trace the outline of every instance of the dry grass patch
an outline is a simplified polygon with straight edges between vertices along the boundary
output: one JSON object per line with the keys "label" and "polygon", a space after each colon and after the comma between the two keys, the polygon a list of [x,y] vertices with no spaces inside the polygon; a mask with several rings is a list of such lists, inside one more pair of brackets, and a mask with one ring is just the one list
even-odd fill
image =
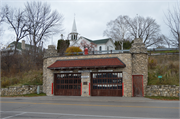
{"label": "dry grass patch", "polygon": [[29,85],[42,85],[43,81],[43,71],[41,70],[31,70],[27,72],[22,72],[17,74],[13,76],[3,77],[1,79],[1,87],[4,88],[8,87],[9,86],[14,86]]}

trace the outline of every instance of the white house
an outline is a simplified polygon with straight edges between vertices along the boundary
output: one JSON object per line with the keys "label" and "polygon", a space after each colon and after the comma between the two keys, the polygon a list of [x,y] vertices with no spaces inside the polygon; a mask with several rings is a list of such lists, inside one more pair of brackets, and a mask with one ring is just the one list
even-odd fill
{"label": "white house", "polygon": [[86,48],[90,49],[88,50],[96,51],[111,50],[115,50],[115,46],[111,38],[101,39],[96,40],[92,40],[82,36],[78,37],[79,33],[77,31],[75,19],[74,20],[72,28],[72,32],[69,35],[70,42],[70,46],[79,46],[83,51]]}

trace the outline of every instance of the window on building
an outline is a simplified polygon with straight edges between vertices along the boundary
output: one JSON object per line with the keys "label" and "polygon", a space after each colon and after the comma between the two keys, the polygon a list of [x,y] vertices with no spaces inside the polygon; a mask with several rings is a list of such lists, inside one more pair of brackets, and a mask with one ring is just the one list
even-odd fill
{"label": "window on building", "polygon": [[101,45],[100,47],[99,45],[99,51],[103,50],[102,49]]}
{"label": "window on building", "polygon": [[109,46],[107,46],[107,50],[109,51]]}

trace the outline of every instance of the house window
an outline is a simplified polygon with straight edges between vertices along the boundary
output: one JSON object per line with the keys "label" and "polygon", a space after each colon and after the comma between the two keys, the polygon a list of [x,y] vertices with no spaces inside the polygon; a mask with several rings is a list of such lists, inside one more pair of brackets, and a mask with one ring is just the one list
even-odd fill
{"label": "house window", "polygon": [[109,46],[107,46],[107,50],[109,51]]}
{"label": "house window", "polygon": [[101,45],[100,47],[99,45],[99,51],[103,50],[102,49]]}

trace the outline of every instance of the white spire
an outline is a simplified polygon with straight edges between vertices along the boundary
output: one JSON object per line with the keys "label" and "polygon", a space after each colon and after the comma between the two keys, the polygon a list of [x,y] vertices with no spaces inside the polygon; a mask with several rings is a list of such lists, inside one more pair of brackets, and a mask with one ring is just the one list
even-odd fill
{"label": "white spire", "polygon": [[75,21],[75,17],[74,20],[72,28],[72,33],[77,33],[76,22]]}

